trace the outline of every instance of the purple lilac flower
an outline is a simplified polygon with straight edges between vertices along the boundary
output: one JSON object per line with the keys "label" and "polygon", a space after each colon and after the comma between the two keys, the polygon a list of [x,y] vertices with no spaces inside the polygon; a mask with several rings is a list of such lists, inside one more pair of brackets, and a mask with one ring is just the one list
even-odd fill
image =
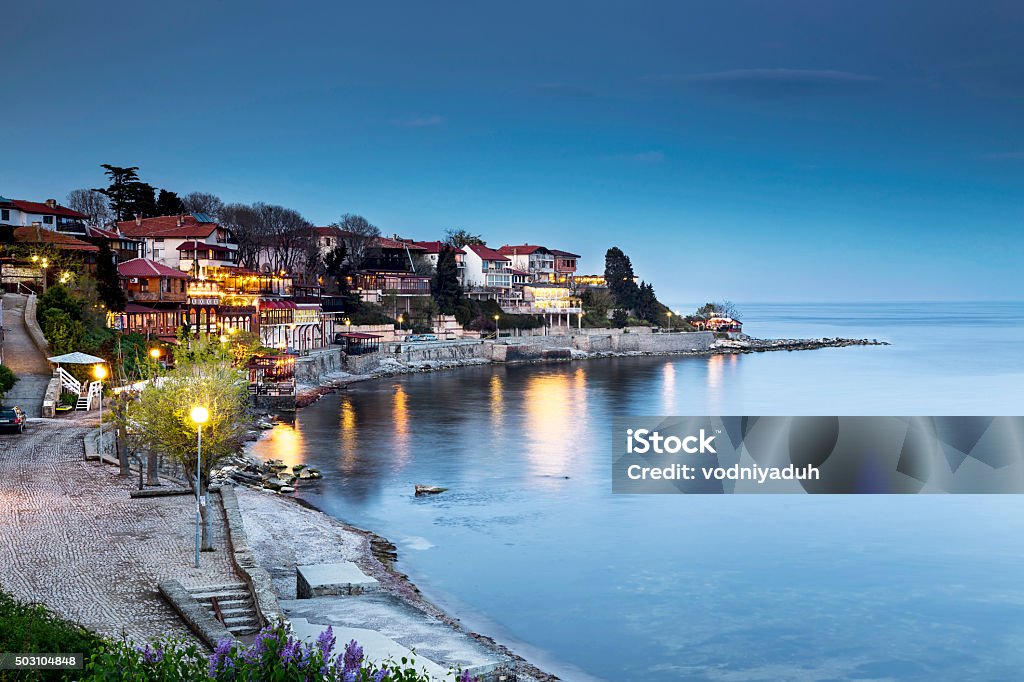
{"label": "purple lilac flower", "polygon": [[373,682],[384,682],[389,678],[389,672],[386,668],[382,668],[376,672],[373,677]]}
{"label": "purple lilac flower", "polygon": [[346,646],[342,661],[343,665],[343,672],[357,671],[361,668],[361,664],[363,659],[363,649],[355,640],[351,640]]}
{"label": "purple lilac flower", "polygon": [[280,656],[282,663],[286,666],[293,662],[296,659],[300,652],[301,646],[301,641],[297,639],[289,638],[284,647],[281,649]]}
{"label": "purple lilac flower", "polygon": [[153,664],[162,661],[164,655],[159,646],[152,648],[147,644],[143,647],[136,646],[136,651],[142,655],[143,661],[147,664]]}
{"label": "purple lilac flower", "polygon": [[243,652],[243,656],[244,660],[250,663],[254,663],[260,661],[266,650],[266,641],[276,639],[276,635],[268,628],[264,628],[257,635],[253,643],[248,649]]}
{"label": "purple lilac flower", "polygon": [[458,676],[457,682],[476,682],[476,678],[471,677],[467,670],[463,670],[459,677]]}
{"label": "purple lilac flower", "polygon": [[336,643],[336,638],[333,634],[333,630],[331,626],[328,626],[317,638],[316,643],[322,654],[325,661],[330,657]]}
{"label": "purple lilac flower", "polygon": [[213,653],[209,659],[209,674],[212,678],[219,669],[222,662],[227,662],[229,666],[233,664],[227,657],[231,650],[233,645],[233,640],[229,637],[223,637],[218,642]]}

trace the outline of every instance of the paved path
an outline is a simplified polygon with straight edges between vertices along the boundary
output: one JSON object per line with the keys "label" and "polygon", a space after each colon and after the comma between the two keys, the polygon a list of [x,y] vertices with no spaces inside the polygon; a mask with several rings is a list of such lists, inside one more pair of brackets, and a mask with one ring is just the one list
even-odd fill
{"label": "paved path", "polygon": [[0,587],[24,600],[41,602],[59,614],[106,635],[141,641],[157,636],[176,635],[195,639],[157,591],[157,582],[175,577],[187,588],[239,582],[230,560],[224,517],[218,502],[212,525],[215,551],[202,553],[202,569],[194,569],[194,498],[187,496],[131,499],[128,493],[138,478],[120,479],[116,466],[83,461],[82,437],[87,428],[53,420],[33,420],[23,436],[0,433]]}
{"label": "paved path", "polygon": [[3,361],[19,378],[18,384],[4,396],[4,405],[20,405],[30,417],[39,417],[46,388],[52,376],[51,365],[33,342],[27,331],[24,321],[24,312],[27,296],[8,294],[3,296],[3,324],[4,332]]}

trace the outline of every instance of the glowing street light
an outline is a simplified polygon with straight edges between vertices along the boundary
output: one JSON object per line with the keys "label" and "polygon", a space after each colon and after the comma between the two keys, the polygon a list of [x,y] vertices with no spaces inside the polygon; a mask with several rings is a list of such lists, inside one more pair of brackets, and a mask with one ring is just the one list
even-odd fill
{"label": "glowing street light", "polygon": [[155,361],[158,361],[162,353],[159,347],[152,347],[149,352],[150,357]]}
{"label": "glowing street light", "polygon": [[100,418],[99,429],[99,438],[97,442],[97,454],[98,462],[102,465],[103,439],[103,400],[102,381],[108,374],[106,368],[101,364],[96,364],[93,369],[93,376],[100,383],[99,400],[99,414]]}
{"label": "glowing street light", "polygon": [[668,318],[669,328],[670,333],[672,330],[672,320],[673,312],[669,310],[666,314]]}
{"label": "glowing street light", "polygon": [[496,332],[495,337],[496,341],[500,336],[500,332],[499,323],[500,316],[499,314],[495,314],[494,316]]}
{"label": "glowing street light", "polygon": [[194,406],[190,412],[190,418],[197,426],[197,454],[196,477],[196,502],[195,547],[195,566],[197,569],[200,565],[201,519],[201,441],[202,425],[208,421],[209,417],[209,413],[207,408],[203,406]]}
{"label": "glowing street light", "polygon": [[221,334],[219,338],[220,343],[225,345],[228,341],[228,336]]}
{"label": "glowing street light", "polygon": [[399,324],[399,329],[401,330],[402,329],[402,325],[404,321],[404,316],[400,314],[399,316],[398,314],[397,320]]}

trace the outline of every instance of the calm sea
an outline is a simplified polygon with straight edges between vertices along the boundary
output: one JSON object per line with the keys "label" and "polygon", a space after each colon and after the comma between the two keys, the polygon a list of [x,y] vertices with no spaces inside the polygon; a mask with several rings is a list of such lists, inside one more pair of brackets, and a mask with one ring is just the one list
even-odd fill
{"label": "calm sea", "polygon": [[[767,337],[864,337],[890,341],[892,346],[691,358],[622,358],[567,364],[480,367],[358,384],[301,411],[293,426],[280,426],[254,448],[257,455],[319,466],[326,479],[298,493],[331,515],[387,536],[399,546],[400,565],[426,594],[476,630],[493,636],[566,680],[1019,680],[1024,665],[1024,498],[1017,496],[612,496],[608,446],[611,416],[659,414],[1014,415],[1024,413],[1024,303],[868,305],[741,305],[748,334]],[[416,499],[416,483],[450,487],[440,496]]]}

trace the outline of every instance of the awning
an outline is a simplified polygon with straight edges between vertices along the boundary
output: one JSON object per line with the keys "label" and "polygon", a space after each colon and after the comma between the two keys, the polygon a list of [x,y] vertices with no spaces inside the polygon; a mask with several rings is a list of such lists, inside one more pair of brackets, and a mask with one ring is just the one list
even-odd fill
{"label": "awning", "polygon": [[341,337],[356,340],[367,340],[383,338],[381,335],[376,335],[367,333],[355,332],[347,332],[336,335]]}
{"label": "awning", "polygon": [[66,354],[48,358],[49,361],[58,364],[89,364],[104,363],[107,361],[102,358],[79,352],[73,352]]}

